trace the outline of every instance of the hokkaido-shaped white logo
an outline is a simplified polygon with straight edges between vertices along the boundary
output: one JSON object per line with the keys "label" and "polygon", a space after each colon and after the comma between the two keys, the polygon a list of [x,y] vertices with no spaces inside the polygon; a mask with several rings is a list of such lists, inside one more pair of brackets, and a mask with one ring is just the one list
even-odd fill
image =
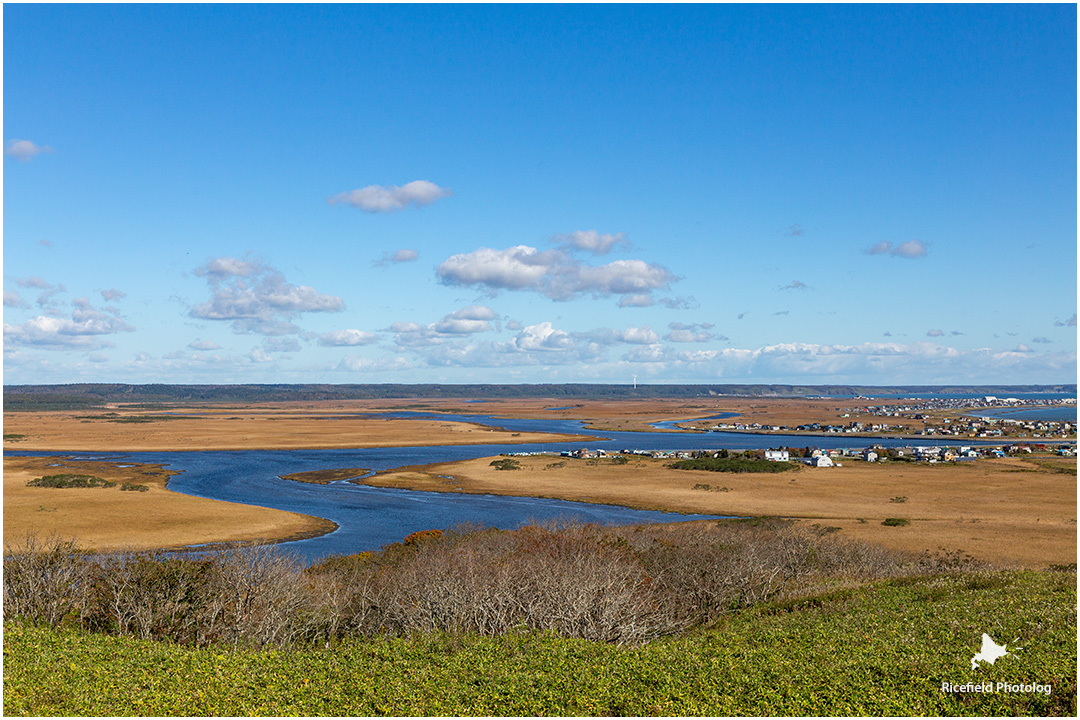
{"label": "hokkaido-shaped white logo", "polygon": [[[982,633],[982,645],[980,651],[971,658],[972,669],[978,668],[978,662],[983,661],[993,665],[997,659],[1006,655],[1010,654],[1007,649],[1007,645],[998,645],[988,634]],[[1015,642],[1016,638],[1012,641]]]}

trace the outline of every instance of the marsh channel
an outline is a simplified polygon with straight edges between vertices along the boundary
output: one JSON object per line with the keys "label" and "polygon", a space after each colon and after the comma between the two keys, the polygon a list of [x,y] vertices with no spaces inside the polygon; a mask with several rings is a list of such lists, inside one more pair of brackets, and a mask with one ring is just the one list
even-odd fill
{"label": "marsh channel", "polygon": [[[540,443],[345,449],[91,453],[79,452],[4,451],[7,456],[65,456],[73,459],[165,464],[181,472],[169,480],[168,488],[188,495],[285,510],[329,519],[339,526],[334,532],[318,537],[279,544],[305,562],[315,562],[327,556],[379,549],[416,531],[447,528],[466,523],[509,529],[534,521],[576,518],[585,522],[614,525],[673,522],[720,517],[632,509],[616,506],[540,498],[416,491],[370,487],[345,480],[322,485],[285,480],[282,475],[335,468],[367,468],[373,472],[510,453],[571,451],[575,449],[692,451],[725,448],[731,450],[758,449],[781,445],[789,447],[852,448],[911,445],[911,440],[845,436],[775,436],[742,433],[638,432],[602,432],[593,441],[571,443],[556,441]],[[478,423],[517,432],[540,432],[591,435],[578,420],[497,418],[492,416],[397,412],[379,413],[377,417],[422,418]]]}

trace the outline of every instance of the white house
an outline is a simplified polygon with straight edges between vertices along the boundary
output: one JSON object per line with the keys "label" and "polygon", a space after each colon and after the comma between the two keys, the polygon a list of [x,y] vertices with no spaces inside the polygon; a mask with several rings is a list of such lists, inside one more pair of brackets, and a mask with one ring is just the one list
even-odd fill
{"label": "white house", "polygon": [[789,461],[789,452],[786,450],[765,450],[765,460],[776,462],[785,462]]}
{"label": "white house", "polygon": [[810,465],[814,467],[833,467],[834,463],[832,459],[826,455],[819,455],[810,459]]}

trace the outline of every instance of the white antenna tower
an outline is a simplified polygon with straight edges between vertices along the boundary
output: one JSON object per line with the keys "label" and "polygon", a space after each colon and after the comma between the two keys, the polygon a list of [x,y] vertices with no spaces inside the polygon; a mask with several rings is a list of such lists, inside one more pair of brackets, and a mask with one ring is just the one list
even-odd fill
{"label": "white antenna tower", "polygon": [[637,384],[636,386],[637,378],[637,374],[633,375],[633,386],[635,390],[637,386]]}

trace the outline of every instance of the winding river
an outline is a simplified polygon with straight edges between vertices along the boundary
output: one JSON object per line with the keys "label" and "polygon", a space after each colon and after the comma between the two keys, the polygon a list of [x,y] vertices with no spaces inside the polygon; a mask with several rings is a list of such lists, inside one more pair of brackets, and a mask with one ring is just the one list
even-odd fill
{"label": "winding river", "polygon": [[[281,544],[309,563],[331,554],[373,550],[419,530],[450,527],[464,522],[511,529],[529,521],[576,517],[584,521],[605,524],[625,524],[670,522],[717,517],[636,510],[615,506],[537,498],[426,492],[368,487],[345,482],[317,485],[279,479],[278,475],[330,468],[360,467],[380,471],[404,466],[461,460],[514,452],[570,450],[583,447],[613,451],[628,449],[656,450],[749,449],[781,445],[794,447],[849,448],[910,445],[911,440],[816,436],[772,436],[740,433],[598,432],[604,439],[585,443],[551,442],[547,443],[347,449],[93,453],[5,451],[5,455],[65,455],[80,459],[166,464],[182,473],[170,479],[169,489],[195,496],[281,509],[327,518],[340,525],[337,531],[320,537]],[[589,434],[580,421],[551,419],[510,419],[479,415],[452,415],[421,413],[390,413],[382,417],[429,417],[480,423],[516,431]]]}

